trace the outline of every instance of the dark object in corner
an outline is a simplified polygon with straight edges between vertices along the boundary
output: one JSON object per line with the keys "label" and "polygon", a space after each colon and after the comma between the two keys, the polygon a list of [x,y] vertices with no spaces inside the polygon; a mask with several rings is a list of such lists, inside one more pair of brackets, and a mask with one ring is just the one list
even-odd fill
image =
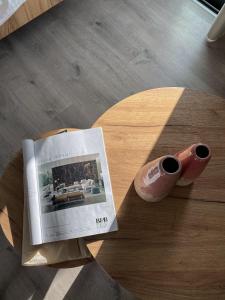
{"label": "dark object in corner", "polygon": [[206,6],[213,11],[213,12],[218,13],[222,7],[225,3],[225,0],[197,0]]}

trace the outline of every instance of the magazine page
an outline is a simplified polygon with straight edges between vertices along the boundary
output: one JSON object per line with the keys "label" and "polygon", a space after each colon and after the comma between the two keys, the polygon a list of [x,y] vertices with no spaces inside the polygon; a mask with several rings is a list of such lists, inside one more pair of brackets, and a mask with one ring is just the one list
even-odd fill
{"label": "magazine page", "polygon": [[24,198],[28,200],[27,206],[28,210],[28,217],[30,228],[30,239],[32,244],[42,244],[41,219],[40,211],[39,192],[38,181],[36,164],[35,157],[34,148],[34,144],[33,140],[27,139],[23,141],[22,147],[23,149],[24,175]]}
{"label": "magazine page", "polygon": [[117,230],[117,225],[115,217],[115,210],[110,179],[105,151],[102,128],[94,128],[52,136],[46,139],[35,141],[35,152],[39,185],[39,189],[41,212],[41,217],[42,235],[43,243],[92,235]]}

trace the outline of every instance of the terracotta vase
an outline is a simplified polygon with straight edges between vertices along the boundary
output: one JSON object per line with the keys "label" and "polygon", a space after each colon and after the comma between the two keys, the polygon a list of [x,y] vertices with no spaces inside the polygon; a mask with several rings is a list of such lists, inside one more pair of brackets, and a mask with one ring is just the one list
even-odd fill
{"label": "terracotta vase", "polygon": [[141,168],[137,174],[134,180],[135,189],[138,195],[143,199],[150,202],[155,202],[160,200],[168,195],[168,194],[176,183],[181,173],[181,164],[179,160],[174,156],[170,155],[166,155],[148,163]]}
{"label": "terracotta vase", "polygon": [[191,184],[202,172],[205,168],[209,161],[211,157],[211,151],[208,145],[200,143],[196,144],[194,144],[182,151],[177,153],[176,156],[181,162],[182,166],[182,171],[180,179],[178,180],[177,185],[181,186],[185,186]]}

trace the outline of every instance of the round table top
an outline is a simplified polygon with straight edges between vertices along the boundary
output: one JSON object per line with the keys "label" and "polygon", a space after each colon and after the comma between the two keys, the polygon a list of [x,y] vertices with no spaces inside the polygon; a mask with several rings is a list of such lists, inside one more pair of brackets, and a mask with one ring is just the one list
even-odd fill
{"label": "round table top", "polygon": [[[129,97],[112,107],[94,123],[93,127],[102,126],[103,130],[119,226],[119,232],[87,238],[88,247],[95,258],[111,276],[135,294],[143,299],[187,299],[195,297],[197,299],[225,299],[224,279],[225,275],[225,148],[224,142],[225,128],[225,101],[221,98],[200,92],[182,88],[160,88],[142,92]],[[133,180],[140,167],[146,162],[168,153],[173,154],[182,149],[199,141],[206,143],[211,147],[213,156],[206,169],[193,185],[186,187],[176,187],[167,198],[158,203],[148,203],[138,197],[133,186]],[[21,243],[23,196],[22,167],[21,152],[9,165],[0,181],[0,224],[7,238],[16,247]]]}
{"label": "round table top", "polygon": [[[129,97],[115,105],[106,112],[94,123],[93,127],[102,126],[104,131],[104,136],[119,226],[119,231],[105,235],[103,240],[89,240],[88,248],[97,260],[111,276],[136,295],[143,299],[187,299],[195,297],[199,299],[225,299],[225,293],[224,281],[225,275],[225,145],[224,141],[225,131],[225,101],[221,98],[200,92],[182,88],[160,88],[142,92]],[[193,185],[186,187],[175,187],[169,196],[160,202],[156,203],[148,203],[138,197],[134,189],[133,180],[140,167],[146,162],[166,154],[173,154],[198,141],[208,144],[212,150],[212,158],[209,164],[202,174]]]}

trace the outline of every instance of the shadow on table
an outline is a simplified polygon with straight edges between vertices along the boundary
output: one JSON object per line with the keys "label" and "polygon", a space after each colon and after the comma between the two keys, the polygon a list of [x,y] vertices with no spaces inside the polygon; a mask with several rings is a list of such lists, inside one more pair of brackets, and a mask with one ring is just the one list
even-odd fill
{"label": "shadow on table", "polygon": [[22,243],[23,217],[23,205],[24,201],[23,184],[23,169],[22,154],[20,151],[11,161],[7,166],[3,174],[0,179],[0,222],[3,230],[7,238],[10,242],[17,252],[17,254],[21,255]]}
{"label": "shadow on table", "polygon": [[[167,299],[174,299],[176,288],[183,293],[185,289],[191,289],[191,285],[194,285],[196,279],[191,272],[186,272],[188,269],[188,262],[196,253],[188,253],[188,243],[194,236],[195,224],[189,227],[193,226],[192,230],[187,229],[186,212],[190,204],[189,199],[190,195],[196,186],[195,184],[185,187],[175,187],[168,197],[160,202],[156,203],[148,203],[139,198],[136,193],[132,182],[128,190],[120,208],[117,214],[117,218],[120,231],[106,235],[96,258],[104,267],[109,274],[124,286],[138,295]],[[176,106],[172,112],[156,143],[148,156],[146,162],[166,154],[174,154],[188,146],[199,141],[211,144],[209,130],[206,130],[201,123],[201,117],[198,113],[201,109],[202,102],[198,103],[198,92],[192,97],[193,92],[184,90]],[[198,186],[200,193],[205,190],[205,183],[201,182]],[[212,112],[212,117],[210,122],[218,122],[216,115]],[[126,161],[129,161],[129,153],[127,153]],[[189,109],[193,104],[193,112]],[[195,117],[195,124],[191,125]],[[124,135],[124,141],[127,139]]]}
{"label": "shadow on table", "polygon": [[[23,221],[23,205],[24,201],[23,182],[22,173],[23,175],[23,166],[22,153],[20,152],[8,165],[0,179],[0,264],[2,270],[8,270],[5,274],[1,272],[0,281],[0,298],[16,298],[19,287],[20,293],[17,299],[27,299],[32,296],[32,300],[44,299],[45,295],[50,298],[57,294],[57,299],[61,298],[55,286],[60,288],[61,281],[64,280],[63,289],[63,294],[64,299],[73,299],[76,295],[76,299],[103,299],[115,299],[118,295],[120,299],[129,300],[134,300],[133,296],[107,275],[97,263],[94,263],[92,258],[82,259],[75,261],[56,264],[51,267],[42,266],[30,267],[25,267],[21,266],[22,241]],[[74,267],[84,266],[81,268],[74,268]]]}

